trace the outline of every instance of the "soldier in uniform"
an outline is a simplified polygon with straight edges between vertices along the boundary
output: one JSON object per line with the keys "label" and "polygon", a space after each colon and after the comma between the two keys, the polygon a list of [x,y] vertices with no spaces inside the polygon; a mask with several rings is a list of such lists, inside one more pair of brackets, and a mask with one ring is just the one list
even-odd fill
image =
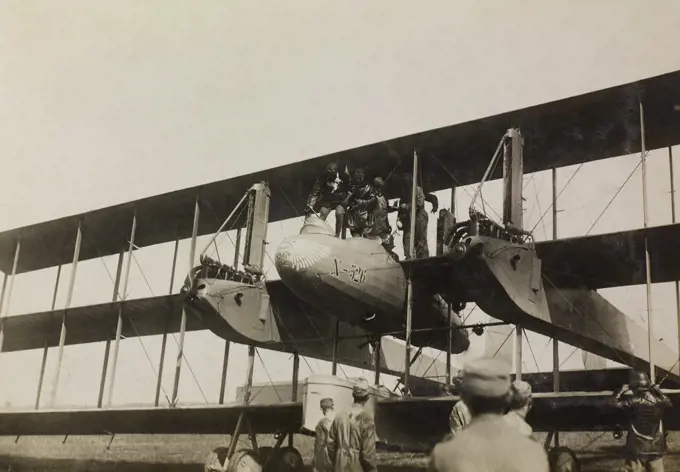
{"label": "soldier in uniform", "polygon": [[449,421],[450,419],[450,437],[453,438],[465,428],[471,421],[472,417],[469,409],[463,400],[459,400],[454,406],[451,411]]}
{"label": "soldier in uniform", "polygon": [[[424,205],[426,201],[431,203],[432,207],[432,213],[438,212],[438,200],[436,195],[430,193],[426,195],[421,187],[417,185],[415,202],[416,208],[415,239],[414,243],[415,257],[420,258],[429,257],[429,250],[427,242],[427,229],[429,217]],[[403,243],[405,258],[411,260],[410,247],[410,225],[412,186],[412,178],[411,174],[404,174],[404,192],[408,191],[408,196],[404,196],[400,201],[398,213],[398,229],[403,230]]]}
{"label": "soldier in uniform", "polygon": [[354,402],[350,409],[342,412],[337,415],[331,427],[329,436],[328,449],[329,456],[332,463],[334,472],[377,472],[376,435],[374,418],[366,409],[366,404],[370,397],[370,388],[368,382],[360,377],[354,386],[352,394]]}
{"label": "soldier in uniform", "polygon": [[361,168],[357,168],[352,174],[348,193],[344,205],[348,209],[350,228],[352,237],[363,237],[368,235],[372,228],[373,222],[373,211],[376,205],[377,199],[376,193],[373,185],[365,181],[365,171]]}
{"label": "soldier in uniform", "polygon": [[334,406],[332,398],[325,398],[320,401],[320,407],[324,416],[318,423],[315,429],[314,468],[315,472],[328,472],[332,471],[333,467],[330,461],[327,448],[330,428],[332,424],[334,415]]}
{"label": "soldier in uniform", "polygon": [[331,162],[317,179],[309,195],[305,211],[306,214],[316,213],[321,219],[325,221],[331,211],[335,210],[336,224],[336,237],[339,237],[344,227],[344,220],[345,210],[343,204],[347,194],[348,175],[339,173],[337,164]]}
{"label": "soldier in uniform", "polygon": [[398,210],[398,206],[391,206],[385,194],[383,193],[384,181],[381,177],[376,177],[373,181],[373,186],[376,198],[373,213],[373,226],[370,235],[381,239],[381,243],[393,258],[397,256],[393,253],[394,243],[392,235],[392,229],[389,223],[388,214]]}
{"label": "soldier in uniform", "polygon": [[[668,397],[662,393],[657,385],[652,385],[646,373],[642,372],[632,372],[629,386],[625,385],[614,393],[616,406],[627,412],[629,421],[626,445],[626,470],[630,472],[663,472],[663,456],[667,449],[666,438],[661,426],[664,410],[672,405]],[[623,394],[630,390],[632,395],[624,399]]]}
{"label": "soldier in uniform", "polygon": [[523,434],[530,438],[534,431],[529,424],[525,420],[525,419],[532,406],[532,391],[530,383],[520,380],[516,380],[511,384],[510,410],[505,416],[508,421]]}
{"label": "soldier in uniform", "polygon": [[503,417],[508,405],[510,385],[510,368],[500,360],[489,358],[481,358],[469,361],[463,372],[461,394],[472,415],[472,422],[452,439],[438,444],[432,452],[430,467],[438,472],[549,472],[549,465],[547,456],[541,445],[522,434]]}

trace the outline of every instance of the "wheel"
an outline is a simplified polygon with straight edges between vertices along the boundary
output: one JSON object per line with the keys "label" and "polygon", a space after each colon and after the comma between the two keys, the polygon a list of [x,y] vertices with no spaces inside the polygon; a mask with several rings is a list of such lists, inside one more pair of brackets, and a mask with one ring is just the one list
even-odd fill
{"label": "wheel", "polygon": [[267,472],[298,472],[302,470],[304,465],[302,457],[297,449],[293,447],[289,447],[282,447],[275,451],[267,467]]}
{"label": "wheel", "polygon": [[262,472],[262,467],[257,459],[257,456],[254,451],[246,449],[236,451],[229,462],[227,470],[229,472]]}
{"label": "wheel", "polygon": [[580,472],[580,465],[575,453],[570,449],[566,447],[557,447],[550,450],[548,454],[549,458],[551,472]]}

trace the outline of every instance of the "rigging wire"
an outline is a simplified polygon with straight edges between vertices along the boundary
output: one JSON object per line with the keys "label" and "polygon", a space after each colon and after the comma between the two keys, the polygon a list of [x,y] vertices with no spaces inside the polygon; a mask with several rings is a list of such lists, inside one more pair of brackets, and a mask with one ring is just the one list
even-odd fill
{"label": "rigging wire", "polygon": [[[574,178],[582,168],[585,162],[581,162],[575,172],[573,173],[557,195],[554,200],[557,201],[561,195]],[[536,224],[530,231],[532,233],[550,211],[553,208],[554,202],[551,203],[546,210],[541,216]]]}
{"label": "rigging wire", "polygon": [[[137,336],[136,337],[140,343],[149,363],[152,370],[155,376],[157,376],[157,372],[148,352],[134,324],[128,315],[127,318],[131,325]],[[94,238],[91,238],[93,245],[98,256],[102,263],[113,286],[115,287],[115,282],[108,268],[104,259],[101,254]],[[123,301],[127,299],[127,297],[121,297],[119,289],[116,295],[117,295],[117,299]],[[166,399],[169,401],[168,397],[167,392],[161,384],[161,388]],[[134,257],[134,252],[132,254]]]}
{"label": "rigging wire", "polygon": [[[587,236],[611,205],[622,190],[640,166],[641,166],[642,160],[640,160],[633,170],[630,173],[626,179],[613,196],[599,215],[591,226],[586,233],[586,237]],[[648,151],[645,156],[648,154],[650,153]]]}
{"label": "rigging wire", "polygon": [[[182,348],[182,357],[186,364],[206,404],[209,403],[206,396],[184,351]],[[156,296],[153,290],[146,277],[142,268],[133,252],[132,257],[141,273],[153,297]],[[176,344],[179,348],[179,342],[178,342],[174,333],[170,333]],[[137,337],[139,338],[141,343],[141,338]]]}

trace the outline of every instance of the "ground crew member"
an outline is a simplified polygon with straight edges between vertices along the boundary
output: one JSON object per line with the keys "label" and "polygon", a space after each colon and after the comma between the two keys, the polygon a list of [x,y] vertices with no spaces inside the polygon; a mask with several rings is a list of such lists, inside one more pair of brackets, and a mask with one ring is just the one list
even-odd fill
{"label": "ground crew member", "polygon": [[[668,397],[662,393],[657,385],[652,385],[646,373],[642,372],[632,372],[629,386],[625,385],[614,393],[616,405],[627,412],[629,421],[626,445],[626,470],[630,472],[645,471],[663,472],[663,456],[667,449],[666,438],[661,428],[664,409],[672,406]],[[623,394],[630,390],[634,394],[624,399]]]}
{"label": "ground crew member", "polygon": [[354,386],[352,394],[354,402],[350,409],[339,413],[334,420],[330,430],[328,447],[329,457],[333,464],[333,472],[377,472],[376,437],[375,423],[372,414],[366,410],[366,404],[370,397],[370,388],[368,382],[361,377]]}
{"label": "ground crew member", "polygon": [[523,434],[530,438],[534,431],[526,421],[526,417],[532,406],[532,390],[530,384],[521,380],[516,380],[511,384],[510,410],[505,416],[511,425]]}
{"label": "ground crew member", "polygon": [[451,440],[439,443],[432,452],[430,465],[431,469],[440,472],[549,472],[548,458],[541,445],[518,432],[504,417],[509,398],[510,380],[510,368],[500,360],[489,358],[481,358],[470,361],[464,368],[461,389],[462,397],[472,415],[472,422]]}
{"label": "ground crew member", "polygon": [[[420,258],[429,257],[429,250],[427,242],[427,237],[428,215],[424,204],[427,200],[432,206],[432,213],[438,212],[438,200],[436,195],[430,193],[426,195],[421,187],[417,185],[416,190],[416,212],[415,235],[414,247],[415,251],[415,257]],[[410,260],[410,223],[411,207],[412,185],[412,178],[411,174],[404,174],[404,191],[408,191],[408,196],[401,199],[398,212],[398,229],[403,230],[403,243],[405,258]]]}
{"label": "ground crew member", "polygon": [[305,211],[306,214],[316,213],[322,220],[326,220],[331,211],[335,210],[336,224],[336,237],[339,237],[344,226],[344,220],[345,210],[343,206],[343,202],[347,196],[348,176],[344,173],[339,173],[337,164],[329,163],[324,172],[316,180],[309,195]]}
{"label": "ground crew member", "polygon": [[459,433],[471,422],[472,418],[470,411],[463,400],[459,400],[454,406],[451,411],[450,416],[450,427],[451,433],[450,437],[453,438]]}
{"label": "ground crew member", "polygon": [[333,466],[329,458],[327,448],[330,428],[332,424],[334,415],[334,406],[332,398],[325,398],[320,401],[320,407],[324,416],[318,423],[315,429],[314,466],[315,472],[332,472]]}

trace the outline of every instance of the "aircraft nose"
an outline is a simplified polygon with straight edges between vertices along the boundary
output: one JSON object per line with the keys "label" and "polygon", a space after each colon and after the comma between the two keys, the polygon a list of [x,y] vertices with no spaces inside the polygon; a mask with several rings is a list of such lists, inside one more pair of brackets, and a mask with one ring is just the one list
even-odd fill
{"label": "aircraft nose", "polygon": [[329,247],[303,235],[296,235],[288,238],[284,240],[277,250],[275,257],[275,266],[281,277],[284,278],[286,274],[297,273],[305,273],[317,263],[330,255],[330,248]]}

